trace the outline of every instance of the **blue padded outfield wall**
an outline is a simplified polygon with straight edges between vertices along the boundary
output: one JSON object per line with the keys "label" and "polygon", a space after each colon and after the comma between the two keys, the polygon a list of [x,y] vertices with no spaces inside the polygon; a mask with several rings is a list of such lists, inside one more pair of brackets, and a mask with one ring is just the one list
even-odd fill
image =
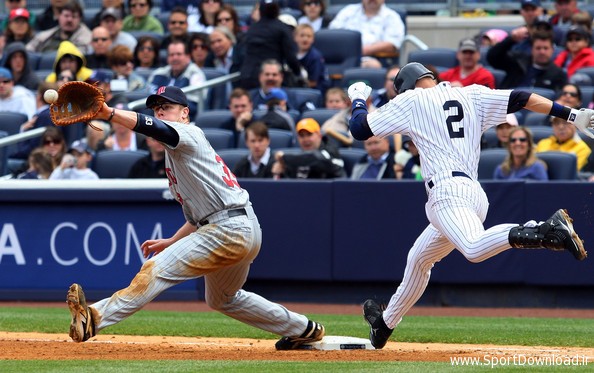
{"label": "blue padded outfield wall", "polygon": [[[0,299],[62,299],[71,282],[78,282],[96,294],[108,294],[127,285],[143,262],[139,246],[146,239],[172,235],[184,222],[178,203],[167,199],[167,180],[138,181],[126,180],[105,180],[86,182],[0,181]],[[414,181],[355,182],[349,181],[294,181],[240,180],[241,185],[248,190],[263,230],[263,247],[252,267],[249,279],[262,282],[305,281],[312,283],[364,283],[387,282],[397,284],[401,278],[409,248],[427,223],[424,210],[426,195],[423,183]],[[470,264],[456,251],[433,268],[431,284],[451,284],[559,286],[594,286],[594,257],[578,263],[568,252],[556,253],[543,250],[510,250],[483,263]],[[484,186],[491,204],[485,227],[500,223],[522,223],[530,219],[545,220],[558,208],[567,208],[575,220],[575,227],[594,256],[594,184],[579,182],[484,182]],[[199,298],[202,293],[201,279],[176,286],[167,292],[168,299]]]}

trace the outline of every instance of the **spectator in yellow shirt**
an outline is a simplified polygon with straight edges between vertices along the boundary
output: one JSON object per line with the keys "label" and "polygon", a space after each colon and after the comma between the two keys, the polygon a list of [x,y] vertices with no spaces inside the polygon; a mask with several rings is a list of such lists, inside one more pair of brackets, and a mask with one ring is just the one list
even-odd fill
{"label": "spectator in yellow shirt", "polygon": [[576,127],[564,120],[559,118],[553,118],[552,120],[553,136],[540,140],[537,145],[537,152],[558,151],[574,153],[577,157],[577,168],[579,172],[587,163],[591,150],[587,144],[578,136],[576,134]]}

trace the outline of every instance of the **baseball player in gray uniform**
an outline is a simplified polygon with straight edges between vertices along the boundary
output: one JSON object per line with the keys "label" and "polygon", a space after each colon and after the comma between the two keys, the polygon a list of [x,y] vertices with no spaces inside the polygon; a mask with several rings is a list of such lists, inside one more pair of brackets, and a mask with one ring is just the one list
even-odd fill
{"label": "baseball player in gray uniform", "polygon": [[205,301],[212,308],[249,325],[283,336],[276,344],[278,350],[294,349],[305,343],[321,340],[325,331],[322,325],[253,293],[241,289],[246,280],[250,265],[259,252],[262,238],[260,225],[250,202],[248,192],[240,187],[235,177],[211,146],[200,128],[189,124],[189,111],[187,98],[180,88],[169,86],[160,88],[146,99],[146,106],[154,111],[154,117],[130,111],[111,108],[105,104],[95,118],[119,124],[160,141],[166,147],[166,171],[171,192],[182,207],[186,222],[172,237],[146,241],[141,245],[146,261],[129,286],[89,306],[86,302],[82,287],[78,284],[71,285],[67,294],[67,301],[72,317],[69,336],[76,342],[86,341],[101,330],[130,316],[168,288],[187,280],[205,276]]}
{"label": "baseball player in gray uniform", "polygon": [[513,224],[500,224],[485,230],[483,225],[488,209],[488,200],[477,179],[481,134],[487,129],[505,121],[506,114],[525,108],[532,111],[548,114],[568,120],[587,134],[594,124],[593,110],[580,111],[562,106],[536,94],[515,90],[494,90],[477,85],[454,89],[449,82],[436,83],[432,73],[419,63],[410,63],[401,68],[394,81],[397,96],[382,107],[368,115],[366,100],[372,89],[359,81],[347,89],[352,102],[351,132],[357,140],[365,140],[373,135],[383,137],[398,133],[409,136],[416,145],[420,154],[422,174],[428,196],[425,210],[430,223],[417,239],[410,250],[402,282],[384,310],[377,302],[368,299],[363,306],[364,316],[370,327],[370,341],[375,348],[380,349],[386,344],[392,332],[406,313],[419,299],[427,286],[433,265],[457,248],[472,263],[480,262],[511,248],[544,248],[552,250],[568,250],[580,261],[587,255],[582,242],[573,228],[571,219],[564,209],[556,211],[548,220],[538,223],[531,221],[523,225]]}

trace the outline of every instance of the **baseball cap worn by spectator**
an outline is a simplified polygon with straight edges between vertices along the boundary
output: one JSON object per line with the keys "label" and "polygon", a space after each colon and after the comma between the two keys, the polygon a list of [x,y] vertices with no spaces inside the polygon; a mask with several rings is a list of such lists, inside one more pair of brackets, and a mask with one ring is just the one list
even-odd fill
{"label": "baseball cap worn by spectator", "polygon": [[531,6],[529,7],[539,8],[541,7],[541,3],[540,0],[521,0],[520,5],[521,3],[521,8],[523,9],[526,7]]}
{"label": "baseball cap worn by spectator", "polygon": [[569,39],[571,35],[575,35],[585,40],[589,43],[590,43],[590,34],[586,29],[581,26],[572,26],[567,30],[566,35],[566,40],[568,40]]}
{"label": "baseball cap worn by spectator", "polygon": [[101,13],[100,20],[102,20],[108,17],[112,17],[116,20],[121,20],[122,18],[122,14],[121,10],[114,7],[108,7]]}
{"label": "baseball cap worn by spectator", "polygon": [[87,82],[92,84],[95,83],[110,83],[112,78],[112,75],[104,71],[100,70],[95,70],[92,74],[87,80]]}
{"label": "baseball cap worn by spectator", "polygon": [[13,79],[13,77],[11,71],[6,68],[2,67],[0,67],[0,78],[7,79],[12,81]]}
{"label": "baseball cap worn by spectator", "polygon": [[277,88],[272,88],[265,97],[265,99],[267,102],[273,99],[275,99],[281,101],[287,101],[288,97],[286,93],[283,89]]}
{"label": "baseball cap worn by spectator", "polygon": [[18,18],[23,18],[28,21],[30,17],[30,14],[28,10],[24,8],[19,8],[15,9],[10,10],[9,18],[9,22],[10,21],[14,20]]}
{"label": "baseball cap worn by spectator", "polygon": [[90,154],[93,155],[93,152],[91,148],[87,145],[87,143],[80,140],[77,140],[73,142],[68,150],[68,153],[72,153],[72,151],[75,151],[81,154],[85,153],[85,152]]}
{"label": "baseball cap worn by spectator", "polygon": [[148,97],[146,101],[146,108],[152,108],[165,100],[172,103],[181,105],[185,107],[189,107],[189,104],[185,94],[180,88],[173,86],[163,86],[158,89],[156,94],[153,94]]}
{"label": "baseball cap worn by spectator", "polygon": [[313,134],[314,133],[320,132],[320,126],[318,122],[314,119],[312,118],[304,118],[297,123],[296,128],[296,132],[298,133],[302,130]]}
{"label": "baseball cap worn by spectator", "polygon": [[479,50],[479,49],[478,45],[474,39],[468,38],[462,40],[459,45],[459,50],[460,52],[469,51],[475,52]]}

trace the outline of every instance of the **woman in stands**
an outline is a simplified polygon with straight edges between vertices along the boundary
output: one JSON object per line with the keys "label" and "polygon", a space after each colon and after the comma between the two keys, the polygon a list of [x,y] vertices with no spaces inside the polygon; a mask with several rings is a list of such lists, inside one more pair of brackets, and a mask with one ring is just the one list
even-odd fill
{"label": "woman in stands", "polygon": [[146,85],[146,80],[134,71],[133,54],[127,46],[123,45],[116,45],[108,54],[108,63],[111,69],[114,73],[114,78],[119,79],[126,82],[125,86],[121,86],[119,91],[135,91],[144,89]]}
{"label": "woman in stands", "polygon": [[563,86],[562,90],[559,94],[559,96],[555,102],[559,103],[559,104],[578,109],[582,107],[582,98],[581,91],[578,85],[570,83]]}
{"label": "woman in stands", "polygon": [[155,38],[149,35],[140,37],[134,51],[134,64],[136,69],[153,69],[161,66],[159,59],[159,41]]}
{"label": "woman in stands", "polygon": [[56,167],[61,164],[63,156],[67,151],[67,147],[64,136],[60,128],[55,126],[53,127],[47,127],[41,138],[41,146],[44,152],[48,154],[52,159],[52,170]]}
{"label": "woman in stands", "polygon": [[325,14],[326,12],[326,7],[323,0],[301,0],[301,9],[304,15],[297,20],[299,24],[307,24],[311,25],[315,32],[323,28],[327,28],[332,18]]}
{"label": "woman in stands", "polygon": [[30,14],[27,9],[19,8],[11,11],[8,20],[7,27],[5,31],[5,42],[8,46],[11,42],[19,41],[26,44],[33,38],[34,30],[29,22]]}
{"label": "woman in stands", "polygon": [[497,180],[516,180],[520,179],[529,180],[548,180],[547,167],[545,163],[537,158],[535,152],[535,146],[531,131],[525,127],[515,127],[510,131],[508,150],[508,154],[501,165],[497,166],[493,178]]}
{"label": "woman in stands", "polygon": [[591,34],[584,28],[580,26],[571,26],[567,32],[566,35],[565,45],[566,49],[559,53],[559,55],[555,58],[554,63],[558,66],[566,70],[568,78],[571,78],[574,73],[580,68],[594,66],[594,50],[590,49],[591,39]]}
{"label": "woman in stands", "polygon": [[210,33],[215,26],[216,21],[215,14],[222,8],[223,2],[222,0],[199,0],[199,14],[194,14],[188,11],[188,32],[203,32]]}
{"label": "woman in stands", "polygon": [[193,62],[201,68],[205,67],[205,62],[210,51],[210,44],[209,35],[203,32],[196,33],[192,33],[189,41],[191,58]]}
{"label": "woman in stands", "polygon": [[241,23],[238,16],[237,12],[233,6],[229,4],[225,4],[221,6],[221,8],[215,15],[215,27],[224,26],[232,31],[237,41],[236,45],[239,45],[243,39],[244,34]]}

